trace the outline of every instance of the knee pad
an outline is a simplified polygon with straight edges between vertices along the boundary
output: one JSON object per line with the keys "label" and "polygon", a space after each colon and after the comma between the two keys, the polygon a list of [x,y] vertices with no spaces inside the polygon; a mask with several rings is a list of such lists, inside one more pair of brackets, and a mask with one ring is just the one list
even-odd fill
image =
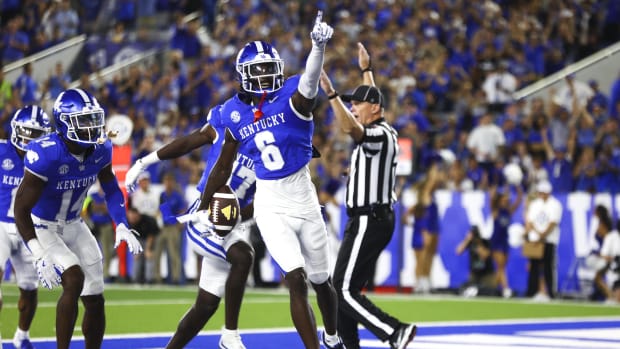
{"label": "knee pad", "polygon": [[320,273],[316,273],[308,275],[308,279],[314,284],[322,284],[326,282],[329,278],[329,273],[327,272],[318,272]]}

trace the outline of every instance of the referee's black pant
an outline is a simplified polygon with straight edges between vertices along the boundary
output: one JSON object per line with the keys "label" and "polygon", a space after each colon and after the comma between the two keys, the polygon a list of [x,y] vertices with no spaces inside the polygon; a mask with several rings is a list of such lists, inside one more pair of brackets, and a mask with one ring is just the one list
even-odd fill
{"label": "referee's black pant", "polygon": [[548,295],[551,298],[555,298],[555,295],[557,267],[556,262],[556,245],[551,243],[545,242],[544,247],[544,253],[542,259],[529,259],[529,270],[527,290],[526,296],[532,297],[539,292],[541,270]]}
{"label": "referee's black pant", "polygon": [[367,284],[371,275],[373,275],[373,269],[380,254],[392,238],[394,227],[394,214],[391,210],[380,215],[369,214],[359,215],[351,215],[346,226],[343,240],[340,247],[334,271],[333,280],[339,298],[338,309],[338,331],[347,349],[359,349],[358,323],[360,323],[382,341],[386,341],[400,325],[400,321],[384,312],[371,302],[361,291]]}

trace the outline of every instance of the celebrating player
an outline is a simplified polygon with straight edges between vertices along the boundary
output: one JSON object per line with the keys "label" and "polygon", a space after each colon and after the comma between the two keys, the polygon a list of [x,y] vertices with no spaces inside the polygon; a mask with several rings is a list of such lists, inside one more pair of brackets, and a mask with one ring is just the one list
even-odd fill
{"label": "celebrating player", "polygon": [[199,209],[205,209],[216,190],[224,184],[231,174],[239,145],[248,146],[250,158],[254,163],[257,179],[254,206],[254,216],[264,241],[271,255],[282,269],[289,287],[292,319],[305,347],[315,349],[319,348],[313,311],[308,302],[307,280],[311,282],[316,292],[325,327],[323,341],[327,348],[344,348],[336,331],[337,311],[337,297],[330,278],[327,236],[315,188],[311,180],[308,164],[312,156],[313,117],[311,112],[318,92],[319,78],[323,63],[325,46],[334,30],[322,20],[322,15],[320,11],[311,34],[312,48],[306,63],[306,71],[300,76],[296,75],[284,81],[283,62],[275,48],[263,41],[254,41],[245,45],[238,53],[236,67],[241,85],[241,91],[223,104],[220,111],[222,122],[226,127],[224,146],[207,182]]}
{"label": "celebrating player", "polygon": [[[40,108],[36,106],[27,106],[16,111],[11,121],[11,144],[4,140],[0,140],[0,153],[3,157],[3,164],[0,169],[3,180],[0,184],[0,232],[0,284],[4,273],[4,267],[9,259],[16,273],[17,286],[20,292],[18,303],[19,316],[18,325],[13,342],[16,348],[33,348],[29,338],[29,329],[33,319],[37,305],[37,289],[38,279],[32,255],[24,246],[14,224],[14,208],[16,190],[24,175],[23,159],[26,152],[25,147],[31,141],[51,132],[51,125],[48,115]],[[2,306],[2,295],[0,290],[0,310]]]}
{"label": "celebrating player", "polygon": [[80,89],[70,89],[60,93],[55,102],[52,111],[57,132],[31,142],[26,147],[24,177],[17,191],[15,202],[15,221],[19,232],[35,260],[38,276],[43,286],[50,288],[62,284],[63,291],[58,301],[56,311],[56,332],[57,348],[69,348],[78,312],[78,297],[82,300],[85,309],[82,324],[86,348],[101,348],[105,327],[105,319],[103,291],[104,287],[102,256],[96,240],[86,224],[79,216],[88,190],[98,179],[104,191],[109,213],[117,225],[115,247],[125,240],[133,254],[142,252],[142,247],[128,226],[124,198],[111,167],[112,145],[105,137],[104,129],[105,121],[104,111],[90,93]]}
{"label": "celebrating player", "polygon": [[[230,349],[245,349],[238,331],[238,320],[246,283],[253,260],[253,249],[243,238],[242,234],[248,222],[237,224],[236,228],[223,238],[212,234],[199,222],[188,222],[187,227],[188,237],[195,251],[203,256],[198,293],[195,303],[180,321],[175,333],[167,345],[168,349],[183,348],[205,325],[215,312],[223,295],[225,299],[225,326],[220,341],[220,347]],[[201,193],[224,140],[219,109],[219,105],[211,109],[207,118],[207,122],[202,128],[182,137],[176,139],[137,161],[126,174],[125,185],[129,191],[135,186],[138,175],[150,165],[160,161],[180,157],[204,145],[213,143],[210,147],[207,164],[197,188]],[[240,148],[230,183],[236,194],[242,209],[242,219],[252,218],[251,203],[255,190],[255,180],[254,167],[245,150]],[[199,200],[192,205],[191,213],[195,212],[200,203]]]}

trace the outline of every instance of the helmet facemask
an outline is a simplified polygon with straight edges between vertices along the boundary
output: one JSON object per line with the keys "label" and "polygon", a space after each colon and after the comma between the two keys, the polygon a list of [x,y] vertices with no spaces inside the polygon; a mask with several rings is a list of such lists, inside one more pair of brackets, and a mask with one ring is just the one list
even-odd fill
{"label": "helmet facemask", "polygon": [[105,141],[105,133],[104,129],[105,125],[105,117],[103,109],[99,108],[93,108],[90,110],[86,109],[86,110],[69,114],[62,114],[60,117],[61,121],[67,124],[67,132],[66,137],[70,140],[85,145],[100,144]]}
{"label": "helmet facemask", "polygon": [[11,142],[18,150],[26,151],[26,147],[28,143],[36,139],[49,134],[52,130],[49,118],[45,112],[40,108],[36,106],[26,106],[26,107],[19,109],[14,115],[10,122],[11,130]]}
{"label": "helmet facemask", "polygon": [[282,87],[284,78],[283,70],[284,63],[275,49],[267,43],[262,41],[254,41],[245,45],[243,49],[239,51],[236,61],[236,70],[243,90],[249,93],[256,94],[261,94],[270,93],[276,91]]}
{"label": "helmet facemask", "polygon": [[241,84],[244,90],[251,93],[273,92],[281,88],[283,81],[283,64],[281,60],[273,59],[263,59],[240,64],[236,67],[242,79]]}
{"label": "helmet facemask", "polygon": [[34,122],[20,122],[13,120],[11,123],[12,132],[11,137],[11,141],[14,146],[23,151],[26,151],[26,145],[31,141],[41,137],[50,133],[51,128],[47,127],[43,127],[38,125]]}

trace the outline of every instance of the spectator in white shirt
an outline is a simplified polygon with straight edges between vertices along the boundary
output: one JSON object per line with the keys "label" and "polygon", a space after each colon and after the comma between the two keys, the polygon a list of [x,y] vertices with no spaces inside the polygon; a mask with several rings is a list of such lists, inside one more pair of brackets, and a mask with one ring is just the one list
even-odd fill
{"label": "spectator in white shirt", "polygon": [[[562,218],[563,208],[559,201],[551,195],[552,189],[550,182],[543,180],[536,185],[538,197],[529,204],[526,215],[525,238],[530,241],[544,241],[544,253],[542,259],[529,259],[530,264],[527,291],[527,297],[533,297],[537,300],[544,300],[555,297],[555,292],[557,284],[556,255],[556,247],[559,243],[560,235],[559,224]],[[545,289],[544,294],[539,284],[541,270],[544,277]]]}
{"label": "spectator in white shirt", "polygon": [[502,148],[505,144],[505,139],[504,134],[501,128],[493,123],[492,115],[488,113],[484,113],[481,117],[477,126],[470,133],[467,140],[467,146],[471,152],[475,155],[476,159],[481,167],[486,171],[489,176],[495,161],[501,153]]}
{"label": "spectator in white shirt", "polygon": [[508,71],[509,61],[501,61],[497,67],[497,69],[489,74],[487,76],[483,83],[482,88],[486,95],[487,101],[491,112],[499,113],[503,112],[506,105],[514,101],[513,93],[515,92],[518,85],[518,81],[514,75]]}
{"label": "spectator in white shirt", "polygon": [[558,89],[553,97],[553,103],[566,109],[571,113],[573,113],[574,104],[577,103],[576,107],[580,109],[585,108],[591,97],[594,96],[594,92],[590,86],[586,83],[575,79],[574,73],[565,77],[565,84]]}

